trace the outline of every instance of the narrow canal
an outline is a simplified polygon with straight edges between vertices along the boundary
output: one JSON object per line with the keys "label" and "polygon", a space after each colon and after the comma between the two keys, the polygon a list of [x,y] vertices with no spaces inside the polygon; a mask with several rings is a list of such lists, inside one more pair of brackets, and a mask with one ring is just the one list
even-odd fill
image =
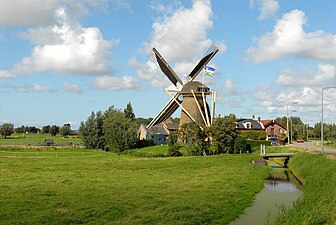
{"label": "narrow canal", "polygon": [[291,207],[295,201],[299,199],[302,194],[302,187],[300,183],[295,179],[290,170],[286,168],[279,168],[279,165],[271,161],[273,168],[268,177],[265,181],[263,189],[256,196],[254,203],[251,207],[245,209],[244,213],[237,219],[228,225],[256,225],[271,224],[275,217],[279,212],[281,207],[283,206],[287,208]]}

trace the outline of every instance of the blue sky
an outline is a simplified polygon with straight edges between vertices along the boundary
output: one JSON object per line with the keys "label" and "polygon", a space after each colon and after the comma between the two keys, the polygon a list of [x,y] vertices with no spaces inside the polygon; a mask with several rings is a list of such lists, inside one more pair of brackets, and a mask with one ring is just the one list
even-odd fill
{"label": "blue sky", "polygon": [[[239,0],[235,1],[223,0],[210,1],[206,0],[185,1],[152,0],[146,1],[129,0],[1,0],[0,8],[0,123],[11,122],[16,126],[29,125],[40,127],[47,124],[58,124],[71,123],[74,128],[88,117],[92,111],[105,110],[112,105],[123,109],[128,102],[132,103],[136,116],[141,117],[154,117],[171,98],[163,90],[170,87],[170,82],[148,58],[148,51],[155,46],[163,56],[181,77],[190,72],[213,41],[221,50],[209,64],[217,69],[214,77],[206,77],[205,83],[217,92],[216,114],[224,115],[232,113],[239,117],[259,116],[263,119],[273,119],[278,116],[285,116],[288,104],[290,114],[303,118],[304,122],[312,124],[320,120],[321,88],[327,86],[336,86],[336,2],[332,0],[317,1],[283,0]],[[336,89],[325,90],[325,121],[335,123],[336,107],[335,101]],[[290,103],[298,102],[297,106]]]}

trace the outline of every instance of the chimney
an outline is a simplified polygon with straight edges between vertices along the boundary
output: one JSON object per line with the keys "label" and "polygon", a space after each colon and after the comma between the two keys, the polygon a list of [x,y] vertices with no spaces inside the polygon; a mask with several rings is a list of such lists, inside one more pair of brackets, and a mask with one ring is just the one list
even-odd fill
{"label": "chimney", "polygon": [[252,115],[252,119],[255,120],[255,115]]}
{"label": "chimney", "polygon": [[259,118],[258,116],[258,122],[262,121],[261,120],[260,116]]}

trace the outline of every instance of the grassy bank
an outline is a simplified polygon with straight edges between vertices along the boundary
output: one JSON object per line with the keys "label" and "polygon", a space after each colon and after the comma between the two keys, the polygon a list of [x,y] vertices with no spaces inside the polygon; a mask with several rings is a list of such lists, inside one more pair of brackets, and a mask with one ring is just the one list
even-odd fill
{"label": "grassy bank", "polygon": [[336,158],[333,156],[327,157],[320,155],[314,155],[306,153],[304,154],[300,154],[292,158],[289,164],[294,173],[304,182],[304,193],[303,198],[296,202],[293,208],[283,211],[276,220],[275,224],[283,225],[284,224],[328,224],[332,225],[336,224],[336,168]]}
{"label": "grassy bank", "polygon": [[249,162],[257,156],[253,155],[225,155],[204,157],[154,158],[140,158],[108,153],[106,157],[4,157],[0,157],[0,224],[77,224],[82,223],[97,224],[226,224],[237,217],[248,206],[252,204],[253,196],[261,190],[267,171],[267,167],[257,167]]}

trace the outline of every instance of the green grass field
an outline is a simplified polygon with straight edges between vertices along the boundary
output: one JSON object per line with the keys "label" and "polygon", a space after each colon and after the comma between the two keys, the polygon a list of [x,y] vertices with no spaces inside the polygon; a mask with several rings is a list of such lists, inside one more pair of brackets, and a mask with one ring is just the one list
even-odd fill
{"label": "green grass field", "polygon": [[20,156],[12,156],[12,152],[25,152],[21,151],[7,151],[7,157],[4,150],[0,156],[0,224],[77,224],[81,223],[94,224],[226,224],[236,218],[248,206],[252,204],[253,196],[261,190],[268,168],[254,166],[250,161],[258,156],[252,154],[208,156],[209,157],[147,158],[133,157],[108,153],[105,158],[103,152],[74,151],[75,153],[84,152],[84,156],[82,155],[69,157],[65,156],[61,157],[34,155],[37,154],[61,152],[63,151],[31,151],[32,155]]}
{"label": "green grass field", "polygon": [[14,134],[6,138],[6,139],[0,136],[0,147],[3,146],[13,145],[22,146],[39,146],[43,143],[45,139],[52,139],[56,145],[62,146],[70,144],[75,145],[81,145],[81,139],[77,136],[73,136],[63,137],[59,135],[57,135],[54,137],[49,134],[29,134],[31,133],[25,134],[21,134],[14,133]]}

